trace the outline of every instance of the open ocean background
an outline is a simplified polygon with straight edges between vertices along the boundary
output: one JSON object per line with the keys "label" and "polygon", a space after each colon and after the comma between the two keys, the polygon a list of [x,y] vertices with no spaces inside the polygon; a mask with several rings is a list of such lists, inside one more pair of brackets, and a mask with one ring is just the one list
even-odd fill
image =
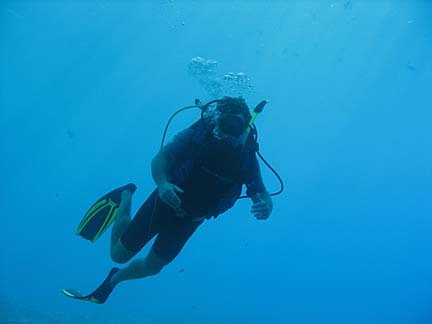
{"label": "open ocean background", "polygon": [[[206,1],[190,0],[0,1],[0,198],[1,202],[0,269],[0,323],[16,324],[87,323],[233,323],[427,324],[432,322],[432,0]],[[109,234],[93,245],[75,235],[75,229],[87,208],[105,192],[131,181],[139,186],[132,205],[135,212],[154,187],[150,172],[150,159],[157,153],[165,122],[176,109],[193,104],[194,98],[211,99],[217,89],[221,94],[243,95],[252,109],[263,98],[271,101],[256,122],[260,137],[261,152],[280,173],[287,187],[282,195],[274,197],[274,210],[269,221],[256,221],[249,213],[250,201],[240,201],[230,212],[204,224],[188,243],[179,257],[156,277],[121,284],[103,306],[68,299],[59,292],[61,288],[75,287],[87,293],[95,288],[113,265],[109,257]],[[169,137],[199,118],[199,110],[182,113],[171,125]],[[278,181],[262,164],[263,177],[270,192],[278,189]]]}

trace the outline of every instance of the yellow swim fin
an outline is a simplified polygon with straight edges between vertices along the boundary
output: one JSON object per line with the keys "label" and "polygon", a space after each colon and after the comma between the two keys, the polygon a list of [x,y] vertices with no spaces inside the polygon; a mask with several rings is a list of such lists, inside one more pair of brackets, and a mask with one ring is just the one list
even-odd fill
{"label": "yellow swim fin", "polygon": [[121,201],[121,194],[124,190],[128,190],[134,193],[137,188],[135,184],[131,183],[130,184],[123,186],[112,191],[102,197],[91,206],[81,221],[77,229],[77,234],[90,241],[94,242],[107,230],[117,217],[118,208]]}

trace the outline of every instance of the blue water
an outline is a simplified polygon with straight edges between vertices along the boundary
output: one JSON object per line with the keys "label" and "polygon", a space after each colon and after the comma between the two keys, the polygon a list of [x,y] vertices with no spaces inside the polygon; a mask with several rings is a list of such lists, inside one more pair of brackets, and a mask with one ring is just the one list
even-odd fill
{"label": "blue water", "polygon": [[[166,1],[1,1],[0,6],[0,116],[1,218],[0,323],[350,323],[373,324],[387,323],[432,324],[432,132],[432,1],[357,0],[287,1]],[[134,212],[154,187],[150,173],[150,159],[157,153],[165,122],[176,109],[192,104],[195,98],[211,99],[211,92],[187,69],[196,56],[219,63],[213,79],[220,81],[227,72],[246,74],[250,87],[243,94],[251,108],[265,97],[271,101],[256,123],[259,130],[261,151],[280,173],[287,187],[282,195],[274,197],[274,211],[268,221],[256,221],[249,213],[250,201],[241,201],[227,214],[205,223],[188,243],[179,257],[156,277],[121,284],[105,305],[84,304],[62,296],[59,288],[76,287],[86,292],[95,288],[113,264],[109,257],[109,234],[93,245],[75,235],[75,229],[87,207],[106,191],[133,180],[139,187],[133,202]],[[198,118],[199,112],[188,111],[173,122],[169,137]],[[278,189],[278,181],[262,166],[264,180],[270,192]]]}

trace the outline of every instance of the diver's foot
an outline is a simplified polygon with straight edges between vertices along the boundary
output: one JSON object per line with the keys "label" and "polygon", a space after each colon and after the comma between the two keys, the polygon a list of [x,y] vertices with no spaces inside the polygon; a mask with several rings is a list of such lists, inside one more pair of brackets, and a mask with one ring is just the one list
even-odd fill
{"label": "diver's foot", "polygon": [[98,304],[102,304],[106,301],[113,290],[115,286],[112,285],[111,282],[112,277],[121,269],[115,267],[110,270],[110,271],[108,275],[98,288],[93,292],[87,296],[87,300]]}
{"label": "diver's foot", "polygon": [[119,207],[119,216],[117,217],[123,217],[125,216],[130,217],[131,205],[132,192],[126,189],[121,194],[121,201]]}
{"label": "diver's foot", "polygon": [[126,189],[127,190],[124,190],[121,194],[121,203],[125,202],[126,203],[130,203],[132,195],[132,192]]}

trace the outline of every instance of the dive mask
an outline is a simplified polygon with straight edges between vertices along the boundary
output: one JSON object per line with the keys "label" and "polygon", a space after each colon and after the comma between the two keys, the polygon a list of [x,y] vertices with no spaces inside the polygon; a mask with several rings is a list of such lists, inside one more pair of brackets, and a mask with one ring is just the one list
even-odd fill
{"label": "dive mask", "polygon": [[218,127],[220,131],[228,135],[232,136],[237,137],[243,134],[246,129],[248,125],[248,121],[246,121],[245,116],[240,113],[221,113],[218,119]]}

